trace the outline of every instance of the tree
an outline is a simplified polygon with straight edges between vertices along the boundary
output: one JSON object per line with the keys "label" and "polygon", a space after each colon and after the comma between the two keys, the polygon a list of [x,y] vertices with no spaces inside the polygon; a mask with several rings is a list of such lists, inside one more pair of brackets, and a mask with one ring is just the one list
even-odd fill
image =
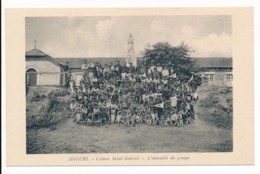
{"label": "tree", "polygon": [[169,68],[172,68],[181,82],[188,82],[188,81],[192,76],[193,72],[192,71],[194,64],[190,57],[190,53],[191,51],[190,47],[182,42],[181,44],[175,47],[171,46],[169,43],[165,42],[159,42],[149,47],[144,50],[142,60],[143,58],[143,63],[147,66],[155,65],[156,66],[165,66]]}

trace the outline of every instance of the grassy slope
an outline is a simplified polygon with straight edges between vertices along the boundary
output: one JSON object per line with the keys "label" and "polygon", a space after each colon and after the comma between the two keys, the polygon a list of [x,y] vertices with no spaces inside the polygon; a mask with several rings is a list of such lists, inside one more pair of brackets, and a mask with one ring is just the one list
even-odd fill
{"label": "grassy slope", "polygon": [[197,90],[200,94],[200,99],[196,106],[197,112],[197,114],[201,116],[201,119],[208,123],[213,125],[219,127],[219,128],[232,129],[233,125],[233,95],[232,88],[224,87],[204,87]]}
{"label": "grassy slope", "polygon": [[33,128],[48,127],[55,124],[59,123],[62,119],[66,118],[68,115],[63,113],[69,113],[68,108],[70,97],[69,93],[64,89],[63,88],[47,86],[38,86],[36,87],[30,87],[28,93],[26,97],[26,124],[27,128]]}

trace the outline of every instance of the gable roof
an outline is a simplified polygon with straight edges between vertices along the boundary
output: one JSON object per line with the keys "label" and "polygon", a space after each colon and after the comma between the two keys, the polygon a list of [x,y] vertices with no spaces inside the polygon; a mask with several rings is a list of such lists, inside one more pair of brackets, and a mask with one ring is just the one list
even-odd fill
{"label": "gable roof", "polygon": [[48,55],[39,50],[35,48],[36,49],[34,49],[27,51],[26,52],[26,56],[29,57],[39,57],[37,56],[41,57],[46,56]]}
{"label": "gable roof", "polygon": [[38,49],[34,48],[34,49],[27,51],[26,52],[25,56],[29,58],[30,57],[46,57],[48,58],[53,62],[63,67],[64,65],[62,62],[54,58],[43,52]]}

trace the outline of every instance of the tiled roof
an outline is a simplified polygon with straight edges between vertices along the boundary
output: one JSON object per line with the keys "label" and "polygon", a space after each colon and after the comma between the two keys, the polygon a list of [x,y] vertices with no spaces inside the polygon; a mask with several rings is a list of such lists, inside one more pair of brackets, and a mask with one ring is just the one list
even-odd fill
{"label": "tiled roof", "polygon": [[104,64],[110,65],[111,63],[116,64],[118,60],[119,62],[120,60],[120,64],[124,64],[125,58],[123,57],[108,57],[104,58],[98,57],[96,58],[55,58],[58,60],[64,63],[69,62],[70,69],[71,68],[81,68],[82,64],[84,64],[84,60],[87,60],[89,64],[90,63],[93,63],[97,62],[102,65],[106,65]]}
{"label": "tiled roof", "polygon": [[191,58],[195,61],[195,65],[198,67],[213,67],[211,68],[218,67],[232,67],[232,58],[225,58],[215,57],[212,57],[208,58]]}

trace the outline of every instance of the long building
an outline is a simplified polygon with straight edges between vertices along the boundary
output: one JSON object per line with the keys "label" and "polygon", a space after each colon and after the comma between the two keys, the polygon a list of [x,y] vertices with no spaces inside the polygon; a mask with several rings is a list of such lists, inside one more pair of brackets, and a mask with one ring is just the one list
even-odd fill
{"label": "long building", "polygon": [[[65,65],[68,61],[70,70],[72,74],[72,78],[76,84],[79,84],[83,74],[81,67],[85,59],[90,63],[98,62],[98,63],[103,65],[108,64],[116,64],[119,60],[122,65],[125,61],[125,57],[106,57],[84,58],[54,58],[35,48],[35,49],[26,52],[25,56],[26,60],[26,82],[28,86],[45,85],[51,85],[60,86],[64,85],[64,78],[65,80],[64,72],[66,67]],[[192,58],[195,63],[195,67],[201,69],[201,74],[203,78],[203,84],[206,85],[229,86],[232,86],[233,76],[232,69],[233,71],[232,62],[232,58],[214,57],[208,58]]]}

